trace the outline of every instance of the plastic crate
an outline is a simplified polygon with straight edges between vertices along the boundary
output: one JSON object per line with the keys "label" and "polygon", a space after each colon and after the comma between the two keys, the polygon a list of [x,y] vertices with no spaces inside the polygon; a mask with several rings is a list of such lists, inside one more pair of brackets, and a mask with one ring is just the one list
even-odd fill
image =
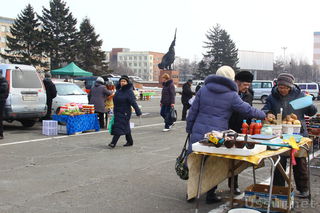
{"label": "plastic crate", "polygon": [[59,135],[58,134],[58,122],[54,120],[43,120],[42,123],[42,134],[49,136]]}

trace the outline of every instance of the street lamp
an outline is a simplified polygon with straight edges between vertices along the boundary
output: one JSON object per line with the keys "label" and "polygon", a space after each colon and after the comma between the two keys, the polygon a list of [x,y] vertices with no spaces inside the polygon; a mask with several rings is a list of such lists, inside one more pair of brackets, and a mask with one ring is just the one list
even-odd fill
{"label": "street lamp", "polygon": [[287,48],[288,47],[281,47],[283,50],[283,64],[284,62],[283,68],[283,72],[285,72],[285,67],[286,63],[285,52]]}

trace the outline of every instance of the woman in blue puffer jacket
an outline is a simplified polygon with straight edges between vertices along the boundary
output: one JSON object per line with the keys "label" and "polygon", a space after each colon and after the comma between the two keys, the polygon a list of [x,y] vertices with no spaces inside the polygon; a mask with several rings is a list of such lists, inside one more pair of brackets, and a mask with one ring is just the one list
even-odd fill
{"label": "woman in blue puffer jacket", "polygon": [[[197,92],[196,97],[190,109],[187,119],[187,124],[186,129],[187,133],[191,134],[188,150],[189,155],[192,151],[192,144],[203,139],[205,134],[213,130],[220,131],[228,130],[228,122],[231,116],[232,112],[236,111],[248,118],[253,118],[264,119],[266,115],[263,111],[254,108],[242,100],[238,94],[238,89],[234,79],[235,74],[233,69],[228,66],[222,66],[217,70],[216,75],[210,75],[205,80],[204,86]],[[216,187],[215,187],[207,193],[206,201],[209,203],[219,202],[221,200],[216,196],[215,191]]]}

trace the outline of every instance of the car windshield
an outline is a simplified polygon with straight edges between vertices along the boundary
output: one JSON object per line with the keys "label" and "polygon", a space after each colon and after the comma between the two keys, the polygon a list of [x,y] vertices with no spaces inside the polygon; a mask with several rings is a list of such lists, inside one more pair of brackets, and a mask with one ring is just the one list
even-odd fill
{"label": "car windshield", "polygon": [[86,94],[82,89],[81,91],[80,87],[74,84],[56,84],[57,94],[61,96],[70,95],[86,95]]}

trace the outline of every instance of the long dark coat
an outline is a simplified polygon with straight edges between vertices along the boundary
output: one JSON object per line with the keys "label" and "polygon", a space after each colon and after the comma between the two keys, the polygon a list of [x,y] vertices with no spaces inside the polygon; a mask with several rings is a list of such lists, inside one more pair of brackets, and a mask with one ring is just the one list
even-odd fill
{"label": "long dark coat", "polygon": [[136,102],[136,100],[134,94],[132,90],[133,86],[132,83],[128,83],[128,84],[122,87],[118,86],[114,98],[113,96],[114,108],[114,125],[113,125],[111,134],[114,135],[125,135],[130,133],[131,132],[130,127],[130,121],[132,110],[131,111],[131,106],[133,107],[135,111],[137,116],[139,116],[142,114]]}
{"label": "long dark coat", "polygon": [[47,99],[47,103],[51,101],[56,97],[57,93],[56,87],[50,78],[44,78],[43,81],[44,87],[45,85]]}
{"label": "long dark coat", "polygon": [[0,77],[0,101],[5,102],[8,96],[9,92],[8,83],[6,79],[1,76]]}
{"label": "long dark coat", "polygon": [[307,136],[308,134],[304,117],[304,115],[311,116],[315,115],[317,112],[317,108],[313,105],[310,106],[302,109],[296,110],[295,111],[289,103],[289,102],[298,98],[303,97],[306,95],[301,91],[299,87],[295,85],[291,90],[287,96],[281,96],[278,90],[277,86],[273,87],[271,94],[267,97],[266,103],[262,109],[263,110],[267,112],[270,111],[275,114],[280,113],[280,108],[283,108],[283,112],[282,114],[283,118],[287,115],[291,114],[292,113],[296,114],[302,125],[301,132],[303,136]]}
{"label": "long dark coat", "polygon": [[182,91],[181,100],[182,104],[188,104],[188,102],[192,97],[194,94],[194,92],[192,92],[191,87],[191,85],[187,82],[183,84]]}
{"label": "long dark coat", "polygon": [[242,101],[238,93],[238,88],[234,81],[221,76],[213,75],[209,75],[205,80],[205,85],[196,93],[196,97],[189,111],[187,119],[186,132],[191,134],[188,152],[190,153],[192,149],[191,145],[194,143],[203,139],[205,134],[213,130],[219,131],[228,130],[228,122],[231,116],[232,112],[236,111],[251,118],[255,117],[261,119],[265,118],[265,114],[264,112],[252,107],[247,103]]}
{"label": "long dark coat", "polygon": [[[247,120],[248,125],[249,124],[251,123],[250,119],[248,119],[248,117],[239,113],[235,111],[236,112],[233,112],[231,117],[229,121],[229,129],[231,129],[239,133],[241,133],[241,129],[243,121],[243,120]],[[253,91],[251,90],[249,90],[245,93],[239,93],[240,98],[245,102],[251,105],[252,107],[253,95]]]}

